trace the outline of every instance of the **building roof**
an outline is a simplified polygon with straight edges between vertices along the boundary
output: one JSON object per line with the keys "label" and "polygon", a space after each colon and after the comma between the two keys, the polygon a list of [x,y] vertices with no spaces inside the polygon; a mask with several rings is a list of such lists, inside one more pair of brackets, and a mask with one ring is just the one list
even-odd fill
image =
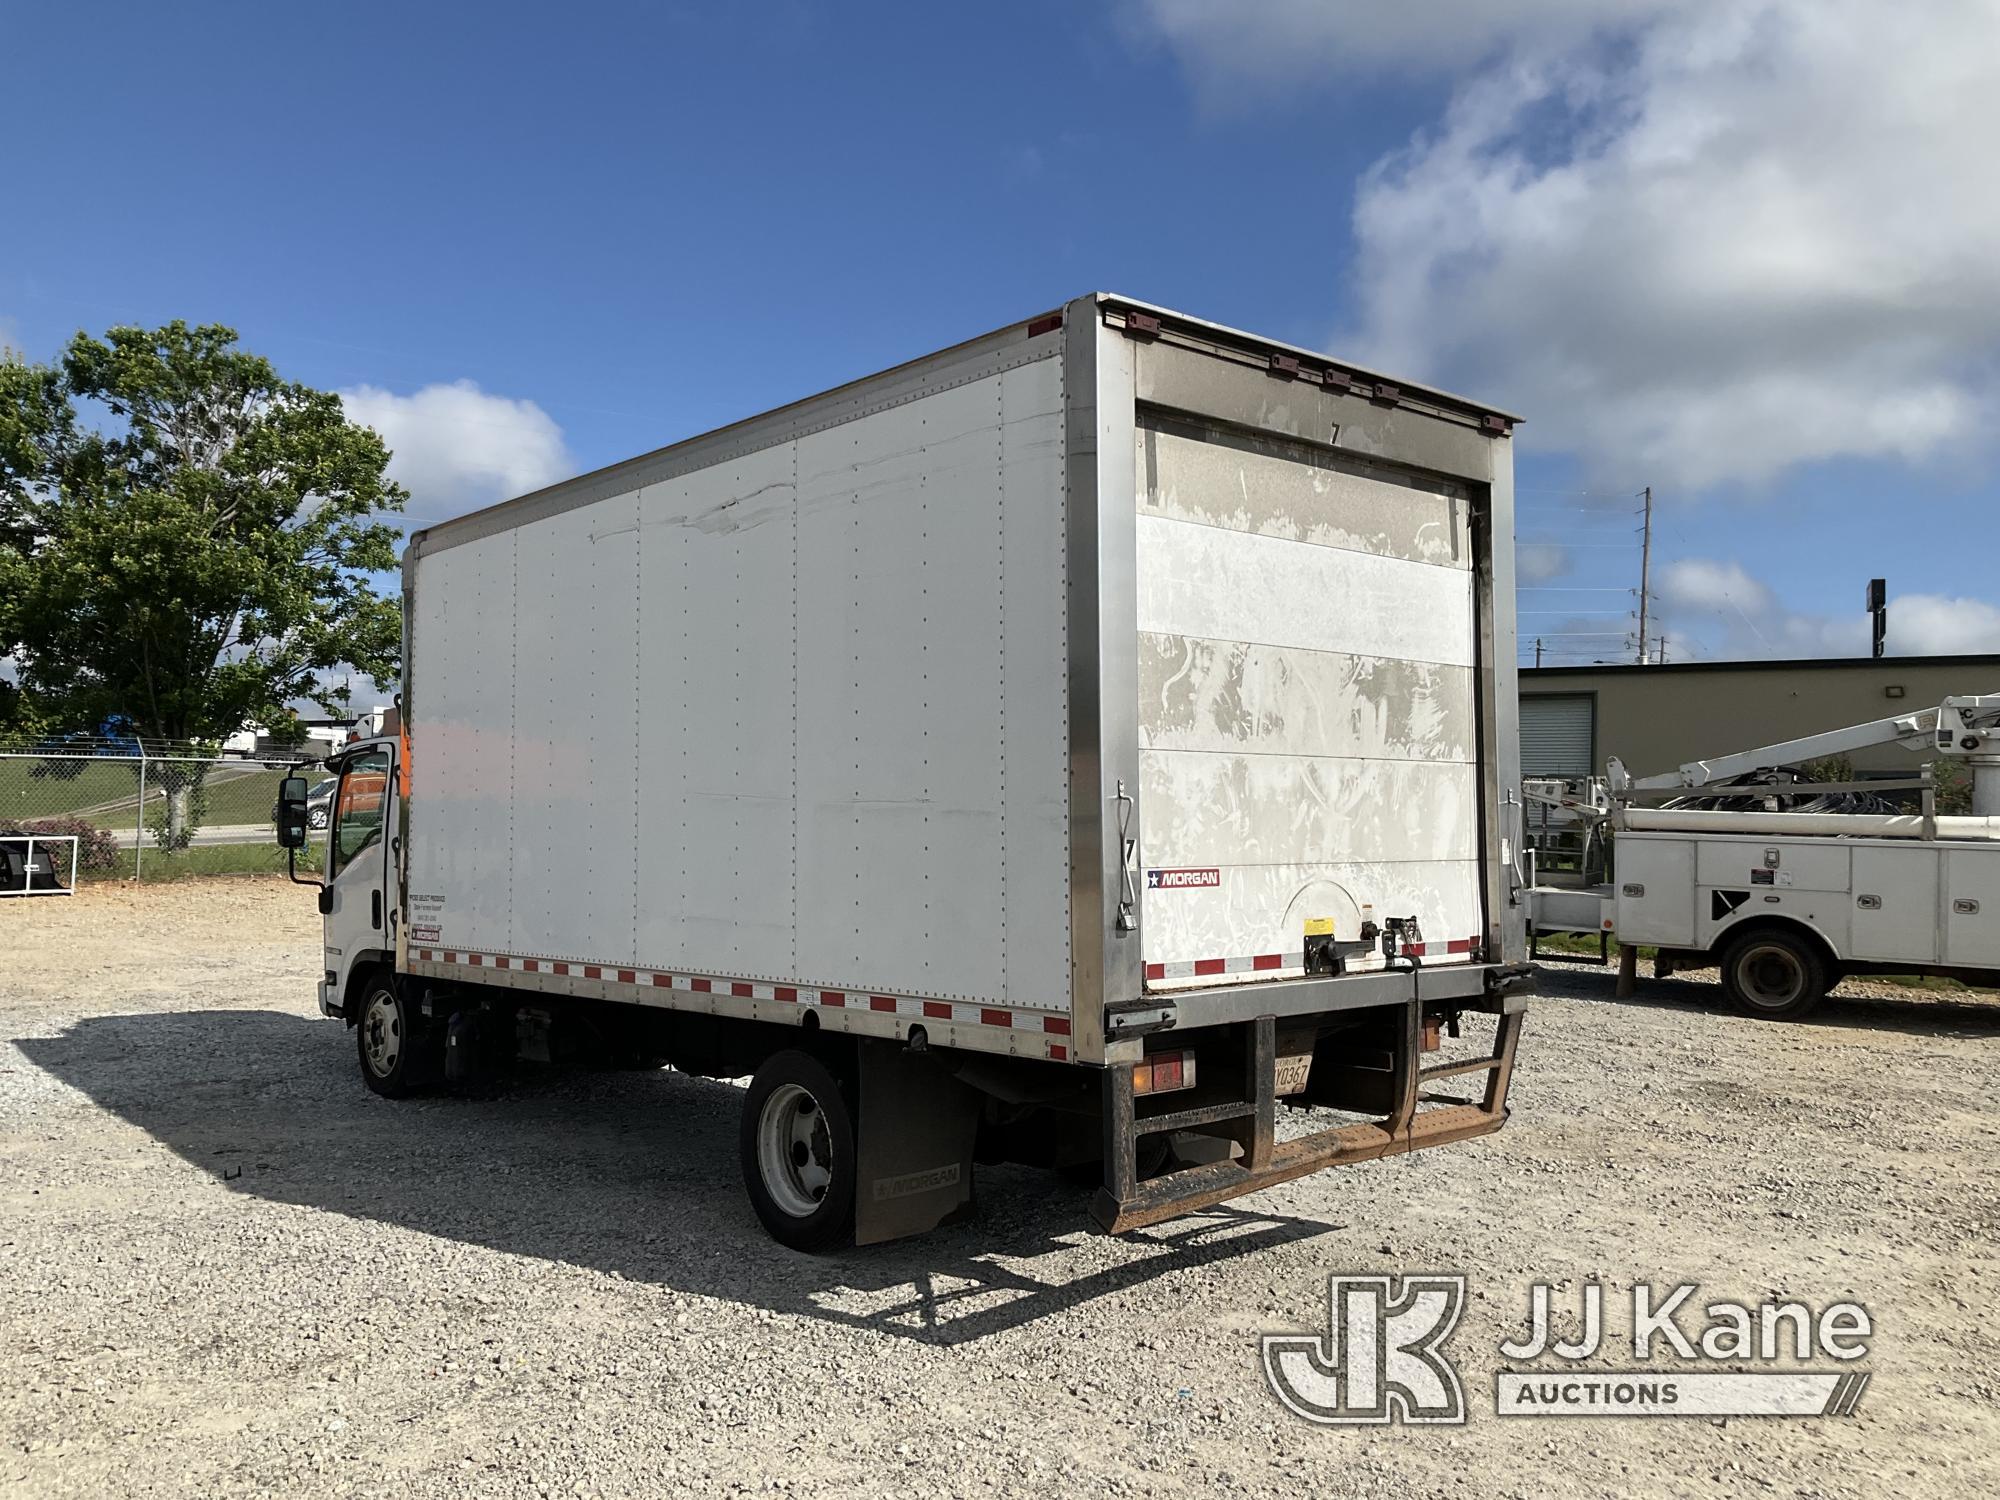
{"label": "building roof", "polygon": [[1951,655],[1823,658],[1672,662],[1661,664],[1613,663],[1535,667],[1523,666],[1518,669],[1520,677],[1542,679],[1608,674],[1644,674],[1767,671],[1821,671],[1873,669],[1962,667],[2000,669],[2000,653],[1975,653]]}

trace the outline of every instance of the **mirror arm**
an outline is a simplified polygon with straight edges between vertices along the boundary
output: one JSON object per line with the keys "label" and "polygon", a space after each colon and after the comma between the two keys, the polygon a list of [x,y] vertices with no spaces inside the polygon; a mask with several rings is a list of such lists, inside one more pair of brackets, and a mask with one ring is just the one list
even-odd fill
{"label": "mirror arm", "polygon": [[288,874],[293,883],[324,891],[327,885],[323,879],[303,879],[297,874],[296,865],[297,848],[288,848]]}

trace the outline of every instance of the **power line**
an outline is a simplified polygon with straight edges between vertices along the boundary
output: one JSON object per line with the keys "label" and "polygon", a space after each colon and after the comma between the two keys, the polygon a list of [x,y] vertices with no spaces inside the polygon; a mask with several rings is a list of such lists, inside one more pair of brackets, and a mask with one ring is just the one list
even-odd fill
{"label": "power line", "polygon": [[1568,549],[1611,550],[1629,551],[1632,542],[1573,542],[1556,538],[1536,537],[1516,537],[1517,544],[1542,544],[1559,546]]}

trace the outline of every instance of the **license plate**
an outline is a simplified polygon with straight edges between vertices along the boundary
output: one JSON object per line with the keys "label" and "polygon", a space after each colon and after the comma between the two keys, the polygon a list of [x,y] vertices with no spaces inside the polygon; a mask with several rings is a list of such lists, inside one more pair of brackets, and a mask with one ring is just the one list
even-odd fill
{"label": "license plate", "polygon": [[1303,1092],[1307,1085],[1313,1056],[1310,1051],[1291,1054],[1281,1054],[1276,1059],[1274,1092],[1281,1097]]}

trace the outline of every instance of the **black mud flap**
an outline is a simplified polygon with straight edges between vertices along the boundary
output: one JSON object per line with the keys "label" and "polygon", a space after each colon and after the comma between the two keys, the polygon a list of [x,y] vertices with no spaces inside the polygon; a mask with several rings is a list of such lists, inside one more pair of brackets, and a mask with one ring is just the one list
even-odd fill
{"label": "black mud flap", "polygon": [[951,1075],[932,1054],[913,1052],[899,1043],[869,1039],[859,1045],[860,1077],[855,1242],[862,1246],[928,1231],[972,1201],[973,1154],[981,1096]]}

